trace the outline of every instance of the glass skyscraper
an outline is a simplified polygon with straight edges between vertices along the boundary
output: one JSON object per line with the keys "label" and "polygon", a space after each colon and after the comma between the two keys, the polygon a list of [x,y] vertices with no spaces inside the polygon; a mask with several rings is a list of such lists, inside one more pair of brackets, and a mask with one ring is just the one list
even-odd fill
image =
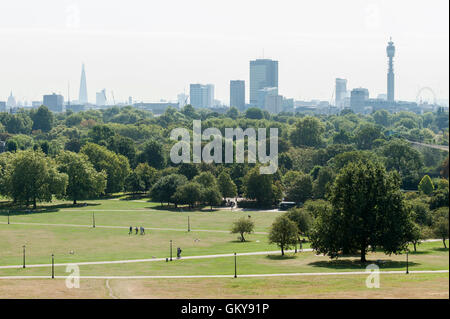
{"label": "glass skyscraper", "polygon": [[245,109],[245,81],[239,80],[231,80],[230,83],[230,107],[235,107],[242,111],[243,110]]}
{"label": "glass skyscraper", "polygon": [[267,59],[257,59],[250,62],[250,104],[257,105],[258,101],[258,91],[264,88],[269,87],[274,87],[278,88],[278,61]]}

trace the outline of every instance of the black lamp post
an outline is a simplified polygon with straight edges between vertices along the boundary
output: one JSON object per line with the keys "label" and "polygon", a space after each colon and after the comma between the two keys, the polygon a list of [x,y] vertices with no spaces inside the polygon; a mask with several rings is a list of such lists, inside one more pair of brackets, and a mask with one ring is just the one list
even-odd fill
{"label": "black lamp post", "polygon": [[190,218],[188,215],[188,232],[190,232]]}
{"label": "black lamp post", "polygon": [[25,247],[27,246],[23,245],[23,268],[26,268],[26,264],[25,253]]}
{"label": "black lamp post", "polygon": [[52,279],[54,279],[54,254],[52,254]]}
{"label": "black lamp post", "polygon": [[234,278],[237,278],[237,260],[236,253],[234,253],[234,257],[235,271]]}
{"label": "black lamp post", "polygon": [[94,211],[92,215],[93,221],[93,228],[95,228],[95,217],[94,213],[95,215]]}
{"label": "black lamp post", "polygon": [[10,214],[8,209],[7,213],[8,219],[8,226],[10,223]]}
{"label": "black lamp post", "polygon": [[408,249],[406,252],[406,274],[409,274],[409,266],[408,253]]}
{"label": "black lamp post", "polygon": [[172,240],[170,240],[170,261],[172,261]]}

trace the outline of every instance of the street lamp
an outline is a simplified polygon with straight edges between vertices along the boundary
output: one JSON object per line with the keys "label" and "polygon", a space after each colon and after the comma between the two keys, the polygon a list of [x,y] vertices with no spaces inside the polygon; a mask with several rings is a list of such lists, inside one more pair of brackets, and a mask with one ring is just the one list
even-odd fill
{"label": "street lamp", "polygon": [[52,254],[52,279],[54,279],[54,254]]}
{"label": "street lamp", "polygon": [[26,268],[25,251],[25,247],[27,246],[23,245],[23,268]]}
{"label": "street lamp", "polygon": [[172,261],[172,240],[170,240],[170,261]]}
{"label": "street lamp", "polygon": [[188,215],[188,232],[190,232],[190,218]]}
{"label": "street lamp", "polygon": [[406,252],[406,274],[409,274],[409,266],[408,253],[408,249]]}
{"label": "street lamp", "polygon": [[8,226],[10,223],[10,213],[8,209],[7,213],[8,219]]}
{"label": "street lamp", "polygon": [[94,213],[95,215],[94,211],[92,214],[93,222],[93,228],[95,228],[95,217]]}
{"label": "street lamp", "polygon": [[236,257],[237,259],[236,254],[237,253],[234,253],[234,257],[235,271],[234,278],[237,278],[237,262]]}

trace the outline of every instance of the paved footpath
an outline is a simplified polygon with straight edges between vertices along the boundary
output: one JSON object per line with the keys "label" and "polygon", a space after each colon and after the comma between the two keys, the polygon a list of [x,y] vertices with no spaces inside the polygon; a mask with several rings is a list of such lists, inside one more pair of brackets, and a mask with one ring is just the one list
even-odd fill
{"label": "paved footpath", "polygon": [[[175,276],[81,276],[77,277],[73,276],[55,276],[56,279],[76,278],[87,279],[159,279],[176,279],[207,278],[234,278],[234,275],[203,275],[179,276],[173,275]],[[294,276],[330,276],[353,275],[367,275],[375,272],[371,271],[360,271],[358,272],[326,272],[304,273],[290,273],[268,274],[238,274],[237,277],[240,278],[269,277]],[[1,276],[0,279],[48,279],[52,276]],[[448,273],[450,270],[424,270],[420,271],[409,271],[410,274],[435,273]],[[405,271],[379,271],[378,274],[405,274]]]}
{"label": "paved footpath", "polygon": [[[72,227],[76,227],[93,228],[93,225],[71,224],[63,224],[41,223],[37,223],[15,222],[10,222],[11,225],[20,225],[43,226],[51,226]],[[178,231],[187,232],[187,229],[163,228],[148,227],[143,225],[145,229],[151,230],[172,231]],[[215,230],[195,229],[191,228],[190,232],[207,232],[226,233],[230,233],[230,231],[220,230]],[[96,225],[95,229],[96,228],[124,229],[129,229],[129,226],[116,226],[100,225]],[[261,234],[265,235],[269,233],[265,232],[253,232],[253,234]],[[0,224],[9,224],[6,222],[0,222]]]}
{"label": "paved footpath", "polygon": [[[78,262],[64,263],[55,263],[54,266],[81,265],[91,265],[114,264],[133,263],[144,262],[161,261],[165,261],[167,258],[153,258],[149,259],[136,259],[128,260],[106,261]],[[206,255],[192,256],[188,256],[180,258],[180,260],[195,259],[219,258],[226,257],[230,257],[234,256],[234,253],[227,254]],[[238,253],[235,255],[240,256],[266,255],[280,254],[279,250],[275,251],[250,252],[242,253]],[[52,267],[52,264],[32,264],[25,266],[28,268]],[[0,266],[0,269],[6,269],[23,268],[23,265],[9,265],[5,266]],[[312,249],[303,249],[298,252],[305,251],[312,251]],[[288,250],[284,252],[294,252],[294,250]],[[177,260],[176,257],[172,260]]]}

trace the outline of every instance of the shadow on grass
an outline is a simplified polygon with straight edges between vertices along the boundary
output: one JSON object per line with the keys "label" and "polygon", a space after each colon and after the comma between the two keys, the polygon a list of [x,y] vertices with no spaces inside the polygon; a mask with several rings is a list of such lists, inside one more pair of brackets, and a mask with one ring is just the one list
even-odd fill
{"label": "shadow on grass", "polygon": [[433,253],[429,250],[424,251],[416,250],[418,251],[413,252],[415,251],[410,251],[409,254],[412,255],[424,255]]}
{"label": "shadow on grass", "polygon": [[132,194],[124,195],[118,200],[124,201],[137,200],[146,199],[147,202],[150,202],[150,199],[148,198],[148,194],[144,193],[135,193],[137,194]]}
{"label": "shadow on grass", "polygon": [[[406,261],[379,260],[369,260],[365,263],[361,263],[360,260],[331,260],[327,261],[322,261],[312,262],[307,265],[314,267],[333,269],[364,269],[370,264],[375,264],[381,268],[406,269]],[[409,267],[420,265],[421,264],[409,261]]]}
{"label": "shadow on grass", "polygon": [[286,253],[283,257],[281,254],[281,251],[279,255],[266,255],[268,256],[264,257],[270,260],[289,260],[294,259],[298,256],[292,255],[286,255]]}
{"label": "shadow on grass", "polygon": [[66,203],[64,204],[59,204],[44,206],[38,206],[36,209],[28,208],[21,206],[0,206],[0,216],[7,216],[9,211],[9,216],[13,216],[26,215],[41,213],[53,213],[57,212],[61,209],[72,208],[79,208],[91,206],[97,206],[101,204],[95,203],[81,203],[74,205],[70,203]]}
{"label": "shadow on grass", "polygon": [[185,206],[181,207],[180,206],[176,207],[173,205],[158,205],[149,207],[148,208],[156,210],[167,211],[184,213],[187,212],[217,212],[222,210],[224,209],[218,208],[213,208],[212,210],[208,207],[196,207],[192,208],[186,207]]}
{"label": "shadow on grass", "polygon": [[441,252],[448,252],[449,250],[448,246],[447,248],[441,247],[439,248],[435,247],[437,248],[433,248],[430,250]]}
{"label": "shadow on grass", "polygon": [[242,240],[239,239],[230,241],[228,242],[232,243],[241,243],[243,244],[248,243],[252,243],[253,241],[247,239],[244,241],[240,241]]}

